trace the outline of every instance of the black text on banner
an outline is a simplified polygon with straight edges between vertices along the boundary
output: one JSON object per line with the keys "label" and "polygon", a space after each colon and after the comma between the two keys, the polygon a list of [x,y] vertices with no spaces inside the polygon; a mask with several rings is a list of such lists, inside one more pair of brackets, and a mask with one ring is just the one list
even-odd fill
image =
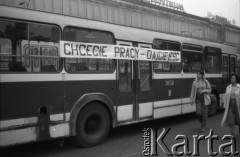
{"label": "black text on banner", "polygon": [[168,62],[181,62],[180,51],[159,50],[153,49],[144,48],[127,46],[118,45],[98,44],[90,43],[74,42],[64,41],[60,41],[60,57],[73,58],[97,58],[116,59],[137,60],[155,61]]}

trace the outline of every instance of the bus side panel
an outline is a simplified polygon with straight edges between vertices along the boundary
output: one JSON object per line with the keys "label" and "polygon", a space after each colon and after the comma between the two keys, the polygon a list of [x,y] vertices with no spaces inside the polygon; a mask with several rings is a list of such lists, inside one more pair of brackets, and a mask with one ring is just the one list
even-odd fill
{"label": "bus side panel", "polygon": [[62,82],[60,81],[52,82],[45,81],[41,81],[43,82],[11,82],[1,83],[1,111],[0,117],[1,121],[6,120],[23,118],[32,117],[37,117],[40,111],[41,106],[42,107],[47,107],[47,111],[50,115],[53,114],[63,113],[62,94]]}
{"label": "bus side panel", "polygon": [[63,123],[64,119],[64,114],[62,90],[62,81],[39,81],[37,82],[1,82],[1,91],[0,128],[0,146],[6,146],[38,141],[48,140],[52,138],[62,137],[65,136],[69,136],[69,128],[67,123]]}
{"label": "bus side panel", "polygon": [[[107,95],[110,98],[114,105],[116,104],[116,81],[114,80],[92,80],[90,81],[84,80],[82,81],[66,81],[64,82],[65,92],[65,107],[66,113],[70,113],[74,104],[85,94],[98,93],[103,93]],[[78,104],[81,105],[83,104]]]}
{"label": "bus side panel", "polygon": [[169,116],[181,114],[181,100],[179,92],[180,86],[180,79],[173,78],[171,79],[167,78],[169,79],[154,79],[153,81],[154,101],[153,117],[156,118],[167,117]]}
{"label": "bus side panel", "polygon": [[180,81],[182,82],[181,87],[182,87],[180,93],[181,93],[180,97],[183,98],[190,98],[190,96],[192,84],[194,80],[194,78],[184,78]]}
{"label": "bus side panel", "polygon": [[[155,79],[154,78],[153,83],[154,101],[159,101],[166,100],[177,99],[181,98],[180,95],[179,91],[180,87],[180,79],[170,78],[168,79]],[[181,103],[180,101],[179,104]]]}

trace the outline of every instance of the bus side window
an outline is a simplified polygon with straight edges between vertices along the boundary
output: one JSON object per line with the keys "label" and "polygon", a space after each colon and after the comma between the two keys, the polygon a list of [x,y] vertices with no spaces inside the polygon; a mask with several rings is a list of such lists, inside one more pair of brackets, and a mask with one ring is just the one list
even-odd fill
{"label": "bus side window", "polygon": [[30,41],[30,45],[29,50],[31,55],[40,56],[42,57],[32,57],[31,60],[32,63],[30,68],[26,69],[29,71],[36,72],[55,72],[59,71],[60,67],[59,61],[59,48],[60,34],[60,30],[58,27],[49,25],[30,23],[29,26],[29,32],[30,36],[29,37]]}
{"label": "bus side window", "polygon": [[0,58],[1,63],[0,66],[0,71],[23,72],[51,72],[58,71],[60,66],[59,63],[59,49],[60,33],[60,29],[56,26],[41,24],[33,23],[17,22],[4,20],[0,20],[0,25],[3,27],[0,27]]}
{"label": "bus side window", "polygon": [[182,51],[183,65],[183,72],[188,73],[194,73],[202,69],[202,54],[197,52],[192,52]]}
{"label": "bus side window", "polygon": [[[114,61],[111,59],[104,59],[84,58],[85,59],[79,58],[66,58],[65,61],[65,67],[67,72],[71,73],[92,72],[100,72],[105,73],[112,72],[114,69]],[[73,41],[89,43],[108,44],[114,44],[115,42],[114,35],[109,32],[88,29],[75,27],[68,26],[64,28],[64,40],[69,41]]]}
{"label": "bus side window", "polygon": [[188,57],[183,57],[182,62],[183,71],[186,72],[191,72],[192,71],[192,67],[190,61],[186,58]]}
{"label": "bus side window", "polygon": [[188,73],[194,73],[202,69],[202,51],[203,47],[199,45],[195,45],[184,43],[182,47],[182,64],[183,72]]}
{"label": "bus side window", "polygon": [[[172,41],[161,40],[159,39],[155,39],[153,42],[153,47],[154,49],[165,50],[180,51],[180,43]],[[181,70],[181,64],[177,63],[166,63],[154,62],[154,71],[158,73],[161,72],[180,72]]]}
{"label": "bus side window", "polygon": [[0,71],[5,72],[10,72],[8,71],[15,72],[25,72],[26,68],[23,62],[21,57],[22,53],[21,45],[22,41],[27,40],[27,24],[22,22],[17,22],[5,20],[0,20],[0,47]]}
{"label": "bus side window", "polygon": [[208,73],[220,73],[220,70],[221,50],[217,48],[207,47],[206,46],[204,50],[205,62],[205,72]]}

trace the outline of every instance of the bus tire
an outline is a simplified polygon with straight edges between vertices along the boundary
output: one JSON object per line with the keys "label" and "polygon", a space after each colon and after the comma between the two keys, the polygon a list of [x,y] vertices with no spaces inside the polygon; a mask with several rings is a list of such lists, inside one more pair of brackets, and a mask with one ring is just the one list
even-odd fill
{"label": "bus tire", "polygon": [[76,123],[76,136],[73,137],[74,142],[77,146],[84,147],[88,147],[100,144],[107,138],[110,128],[110,117],[108,111],[101,104],[97,103],[92,103],[88,105],[87,105],[82,109],[78,115]]}
{"label": "bus tire", "polygon": [[208,108],[208,115],[211,116],[215,115],[217,111],[218,107],[218,103],[216,94],[214,93],[210,93],[211,103]]}

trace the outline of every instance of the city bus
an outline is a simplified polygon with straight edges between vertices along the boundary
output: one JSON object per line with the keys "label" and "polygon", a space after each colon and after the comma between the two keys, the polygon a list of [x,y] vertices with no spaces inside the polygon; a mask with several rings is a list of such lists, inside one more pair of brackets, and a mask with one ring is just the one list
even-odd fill
{"label": "city bus", "polygon": [[[0,118],[0,146],[3,147],[53,139],[71,138],[77,146],[88,147],[102,143],[107,138],[110,128],[172,116],[195,112],[196,106],[190,104],[190,92],[192,83],[196,76],[197,71],[204,70],[207,78],[210,82],[212,87],[211,95],[213,100],[209,110],[209,115],[214,115],[217,108],[223,107],[225,89],[229,81],[228,77],[232,73],[239,72],[239,65],[240,56],[237,56],[237,47],[196,39],[164,33],[91,20],[57,14],[5,6],[0,6],[0,85],[1,89]],[[181,52],[181,62],[164,62],[132,59],[90,58],[76,58],[60,57],[62,51],[60,47],[62,41],[73,43],[81,43],[109,45],[143,49]]]}

